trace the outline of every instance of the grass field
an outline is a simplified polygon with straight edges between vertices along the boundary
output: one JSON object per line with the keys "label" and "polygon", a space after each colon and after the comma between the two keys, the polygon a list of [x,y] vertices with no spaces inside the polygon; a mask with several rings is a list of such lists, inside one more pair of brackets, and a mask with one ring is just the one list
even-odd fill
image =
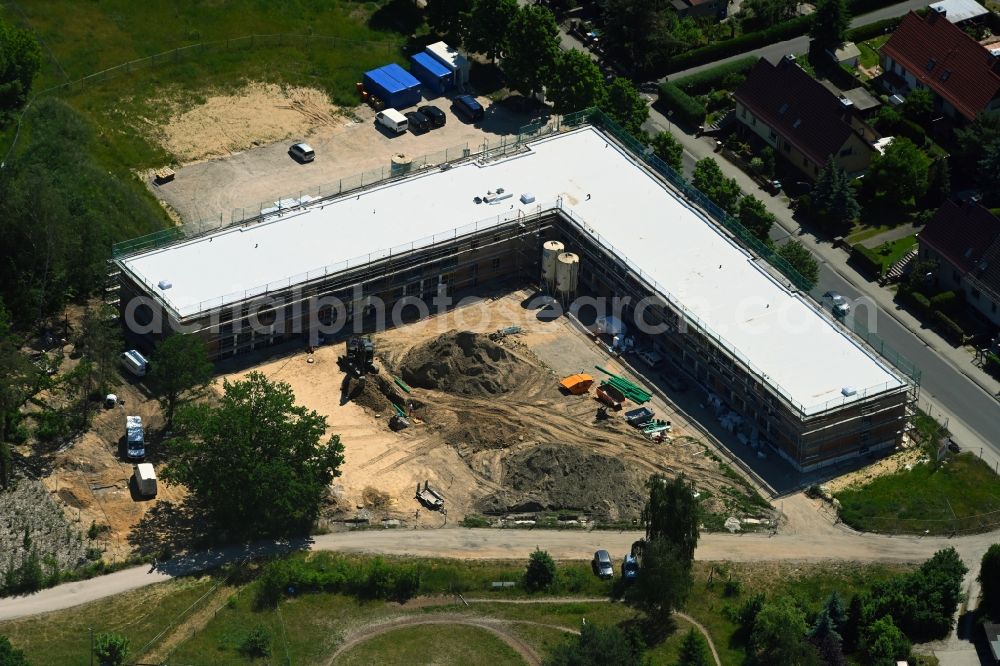
{"label": "grass field", "polygon": [[880,532],[949,534],[955,531],[982,531],[994,528],[1000,520],[1000,479],[991,468],[971,452],[948,456],[940,466],[930,462],[917,465],[911,469],[880,477],[863,486],[842,491],[835,496],[841,503],[840,517],[845,523],[857,529]]}
{"label": "grass field", "polygon": [[882,35],[867,41],[856,44],[861,52],[860,59],[860,64],[865,68],[869,69],[879,64],[880,61],[878,49],[888,40],[889,35]]}
{"label": "grass field", "polygon": [[428,625],[402,628],[373,638],[358,645],[337,660],[338,665],[349,666],[366,666],[370,664],[405,665],[417,663],[456,664],[488,663],[494,666],[516,666],[524,663],[523,659],[510,647],[499,638],[483,629],[460,625]]}

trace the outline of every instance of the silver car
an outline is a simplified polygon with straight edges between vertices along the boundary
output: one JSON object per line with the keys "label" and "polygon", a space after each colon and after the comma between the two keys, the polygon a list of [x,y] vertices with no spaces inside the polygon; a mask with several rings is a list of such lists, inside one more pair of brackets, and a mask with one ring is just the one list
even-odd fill
{"label": "silver car", "polygon": [[833,313],[840,318],[850,313],[850,305],[844,296],[835,291],[828,291],[823,296],[831,301]]}
{"label": "silver car", "polygon": [[605,550],[599,550],[595,552],[592,562],[592,567],[595,574],[600,578],[605,579],[609,579],[614,577],[614,567],[609,553]]}

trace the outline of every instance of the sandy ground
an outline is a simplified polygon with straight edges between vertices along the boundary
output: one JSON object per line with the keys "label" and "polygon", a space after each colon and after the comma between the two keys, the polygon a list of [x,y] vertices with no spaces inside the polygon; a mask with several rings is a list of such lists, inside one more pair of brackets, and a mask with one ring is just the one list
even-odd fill
{"label": "sandy ground", "polygon": [[[523,329],[509,344],[535,358],[545,370],[542,381],[513,393],[486,399],[415,388],[410,397],[427,406],[409,429],[394,433],[388,426],[389,408],[379,412],[342,399],[343,373],[336,363],[342,344],[320,347],[311,356],[303,351],[258,365],[230,376],[236,378],[254,370],[290,384],[298,402],[328,417],[330,432],[339,434],[346,450],[342,476],[333,485],[339,508],[350,515],[363,508],[373,521],[389,517],[431,528],[454,522],[475,511],[477,499],[505,488],[504,461],[544,443],[574,448],[624,461],[628,469],[643,479],[654,472],[672,475],[683,470],[700,486],[718,495],[722,486],[732,485],[699,444],[685,439],[683,427],[675,427],[673,444],[652,444],[619,418],[606,427],[592,424],[597,405],[592,396],[563,396],[556,390],[559,377],[602,364],[615,373],[629,374],[565,318],[546,323],[521,305],[525,291],[497,298],[482,300],[375,336],[376,354],[385,378],[409,350],[454,329],[488,333],[516,324]],[[422,509],[414,498],[417,484],[425,481],[445,495],[448,516]],[[471,439],[499,429],[499,446],[476,447],[454,436],[457,426],[475,421]],[[673,416],[664,403],[653,402],[659,419]],[[378,507],[370,500],[377,495],[388,496]]]}
{"label": "sandy ground", "polygon": [[[911,467],[926,459],[926,455],[922,448],[917,446],[909,446],[889,456],[880,459],[872,464],[830,480],[823,485],[833,494],[852,486],[864,485],[881,476],[892,474]],[[904,441],[909,442],[909,437]]]}
{"label": "sandy ground", "polygon": [[[99,536],[98,543],[105,550],[104,559],[110,561],[125,559],[132,549],[128,542],[128,536],[132,529],[157,502],[167,500],[181,500],[187,492],[181,487],[158,483],[158,496],[154,500],[135,497],[130,485],[133,467],[118,456],[119,441],[123,438],[126,415],[141,415],[147,430],[162,423],[158,403],[148,397],[135,384],[123,383],[113,390],[126,404],[115,408],[98,412],[90,430],[53,455],[51,462],[53,472],[42,480],[43,485],[64,503],[66,517],[85,532],[93,520],[99,525],[108,525],[111,529]],[[147,461],[157,464],[160,458],[155,446],[147,441]]]}
{"label": "sandy ground", "polygon": [[[439,97],[422,102],[440,107],[447,115],[446,125],[417,136],[411,132],[392,134],[374,122],[375,112],[365,105],[343,110],[330,104],[324,93],[316,90],[251,84],[236,93],[208,97],[204,103],[175,113],[165,125],[151,133],[150,138],[162,144],[179,161],[174,182],[155,186],[149,172],[141,174],[155,196],[186,223],[221,219],[225,222],[253,215],[279,198],[309,194],[319,197],[361,185],[363,173],[366,184],[389,173],[392,156],[401,153],[419,162],[424,155],[434,164],[460,157],[464,148],[479,151],[487,140],[493,146],[534,118],[479,99],[487,110],[484,119],[473,126],[450,111],[450,99]],[[307,140],[317,153],[314,163],[299,164],[286,154],[291,141]]]}

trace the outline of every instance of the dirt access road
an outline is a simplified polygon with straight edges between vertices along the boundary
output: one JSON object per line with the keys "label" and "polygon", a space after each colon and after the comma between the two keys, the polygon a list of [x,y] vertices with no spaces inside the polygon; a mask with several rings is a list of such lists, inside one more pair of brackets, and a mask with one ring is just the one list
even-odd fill
{"label": "dirt access road", "polygon": [[[702,561],[800,561],[921,562],[938,550],[954,546],[968,567],[977,567],[983,553],[998,539],[995,533],[949,538],[859,534],[824,521],[802,519],[817,511],[812,501],[798,494],[782,501],[789,524],[777,535],[757,534],[734,535],[713,533],[702,534],[695,557]],[[433,530],[369,530],[321,535],[301,547],[316,550],[465,559],[525,559],[537,546],[548,551],[556,560],[586,560],[599,547],[614,553],[626,553],[632,542],[641,537],[642,532],[446,528]],[[26,597],[0,599],[0,621],[63,609],[217,566],[249,556],[262,556],[297,549],[298,545],[263,543],[247,547],[235,547],[178,558],[163,564],[160,568],[136,567],[86,581],[61,585]]]}

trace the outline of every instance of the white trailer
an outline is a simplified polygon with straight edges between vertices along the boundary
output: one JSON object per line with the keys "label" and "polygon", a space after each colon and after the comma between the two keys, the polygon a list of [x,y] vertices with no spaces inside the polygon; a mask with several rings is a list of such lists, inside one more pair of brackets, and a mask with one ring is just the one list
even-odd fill
{"label": "white trailer", "polygon": [[428,45],[424,51],[453,72],[456,87],[461,88],[468,83],[471,64],[467,57],[463,55],[455,49],[442,41]]}
{"label": "white trailer", "polygon": [[157,492],[157,480],[154,467],[151,463],[141,463],[134,466],[134,475],[139,495],[145,498],[151,498],[156,496]]}

